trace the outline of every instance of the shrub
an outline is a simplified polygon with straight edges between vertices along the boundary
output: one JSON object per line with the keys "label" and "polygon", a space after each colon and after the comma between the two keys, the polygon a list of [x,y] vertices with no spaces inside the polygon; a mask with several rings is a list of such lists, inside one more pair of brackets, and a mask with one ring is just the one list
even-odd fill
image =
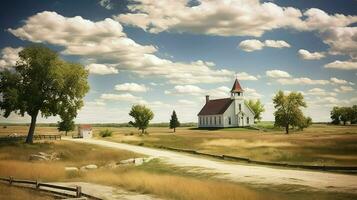
{"label": "shrub", "polygon": [[100,136],[103,137],[111,137],[113,132],[113,131],[107,129],[105,130],[101,130],[99,133]]}

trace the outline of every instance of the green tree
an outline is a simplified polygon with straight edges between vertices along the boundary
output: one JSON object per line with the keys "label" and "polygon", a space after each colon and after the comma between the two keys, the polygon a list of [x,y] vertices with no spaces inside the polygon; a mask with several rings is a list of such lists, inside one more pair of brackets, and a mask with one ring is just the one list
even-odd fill
{"label": "green tree", "polygon": [[341,122],[340,117],[341,115],[340,108],[336,106],[334,107],[333,108],[331,112],[330,113],[331,118],[330,116],[331,120],[332,118],[332,124],[340,124],[340,120]]}
{"label": "green tree", "polygon": [[0,72],[0,89],[2,97],[0,100],[0,107],[3,112],[4,117],[8,117],[13,112],[22,116],[28,114],[31,118],[31,122],[26,141],[28,143],[32,143],[38,115],[40,114],[45,117],[60,115],[62,117],[67,110],[71,110],[75,117],[78,111],[83,105],[83,98],[89,89],[87,80],[88,72],[79,64],[67,62],[59,58],[58,54],[46,47],[39,45],[32,45],[19,52],[19,59],[13,70],[5,70]]}
{"label": "green tree", "polygon": [[57,122],[58,124],[58,131],[65,131],[65,135],[67,136],[67,134],[69,131],[73,131],[75,128],[75,124],[73,120],[75,116],[74,116],[69,112],[65,112],[61,114],[61,121]]}
{"label": "green tree", "polygon": [[310,117],[306,117],[302,116],[304,117],[298,122],[297,123],[298,129],[302,131],[304,128],[307,128],[312,125],[312,118]]}
{"label": "green tree", "polygon": [[176,128],[180,126],[180,122],[178,120],[175,110],[174,110],[171,116],[170,123],[170,129],[174,129],[174,133],[176,130]]}
{"label": "green tree", "polygon": [[356,124],[357,122],[357,105],[353,105],[351,110],[352,114],[351,124]]}
{"label": "green tree", "polygon": [[132,106],[131,110],[129,113],[130,116],[134,118],[134,122],[132,121],[129,122],[129,124],[141,130],[142,135],[147,128],[149,124],[150,120],[154,119],[154,115],[152,111],[148,108],[143,105],[135,105],[133,106]]}
{"label": "green tree", "polygon": [[264,106],[260,101],[259,99],[255,101],[253,100],[245,101],[246,104],[252,109],[255,114],[254,118],[254,122],[258,121],[258,122],[262,119],[261,114],[265,111]]}
{"label": "green tree", "polygon": [[285,128],[285,131],[287,135],[289,132],[289,127],[292,126],[298,126],[301,121],[304,117],[300,107],[306,107],[306,104],[303,97],[301,93],[293,92],[287,95],[285,95],[283,91],[279,91],[273,99],[273,101],[275,109],[278,109],[274,112],[275,120],[275,126],[280,126]]}

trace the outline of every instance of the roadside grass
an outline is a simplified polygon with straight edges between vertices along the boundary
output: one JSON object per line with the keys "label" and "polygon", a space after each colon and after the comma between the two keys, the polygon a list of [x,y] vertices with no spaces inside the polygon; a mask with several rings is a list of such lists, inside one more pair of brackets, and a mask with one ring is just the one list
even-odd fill
{"label": "roadside grass", "polygon": [[0,184],[0,199],[13,200],[35,199],[38,200],[53,200],[54,198],[41,193],[34,192],[28,189],[12,187],[4,184]]}

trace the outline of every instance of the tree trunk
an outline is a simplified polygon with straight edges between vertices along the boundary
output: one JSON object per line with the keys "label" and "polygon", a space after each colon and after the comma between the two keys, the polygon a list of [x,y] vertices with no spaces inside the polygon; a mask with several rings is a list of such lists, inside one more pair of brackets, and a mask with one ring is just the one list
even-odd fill
{"label": "tree trunk", "polygon": [[67,136],[67,132],[69,131],[65,131],[65,136]]}
{"label": "tree trunk", "polygon": [[144,134],[144,130],[143,128],[141,134],[143,135]]}
{"label": "tree trunk", "polygon": [[289,134],[289,124],[287,124],[285,128],[286,132],[286,134]]}
{"label": "tree trunk", "polygon": [[38,111],[37,111],[32,115],[31,116],[31,122],[30,126],[26,140],[26,143],[32,144],[33,142],[33,137],[36,125],[37,115],[38,115]]}
{"label": "tree trunk", "polygon": [[346,125],[346,121],[343,121],[343,125]]}
{"label": "tree trunk", "polygon": [[174,134],[176,130],[176,129],[175,127],[174,130]]}

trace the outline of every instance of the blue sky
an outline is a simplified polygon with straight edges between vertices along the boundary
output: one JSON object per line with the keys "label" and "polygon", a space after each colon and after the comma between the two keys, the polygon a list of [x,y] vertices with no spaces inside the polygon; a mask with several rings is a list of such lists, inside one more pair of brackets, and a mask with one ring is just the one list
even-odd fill
{"label": "blue sky", "polygon": [[[298,1],[277,0],[273,1],[241,0],[209,1],[205,0],[198,1],[175,0],[159,1],[137,0],[128,2],[123,0],[109,0],[43,1],[3,1],[0,10],[0,69],[12,67],[16,59],[16,54],[25,46],[32,43],[41,43],[57,51],[64,59],[82,63],[90,72],[89,81],[91,89],[85,98],[85,105],[79,113],[76,122],[81,123],[104,122],[126,122],[130,120],[128,113],[131,105],[138,103],[145,104],[154,110],[155,115],[154,122],[166,122],[174,108],[177,112],[179,119],[183,122],[196,121],[198,113],[204,103],[204,97],[207,93],[213,98],[222,98],[227,97],[236,76],[246,91],[246,99],[261,99],[267,109],[263,116],[263,120],[273,120],[272,96],[279,90],[290,91],[299,91],[303,93],[308,105],[304,112],[316,121],[329,121],[329,111],[334,106],[349,106],[357,103],[356,83],[357,61],[357,2],[352,0],[342,3],[332,0]],[[29,118],[12,115],[8,119],[0,118],[3,122],[28,122]],[[57,122],[58,118],[52,117],[47,119],[40,118],[40,122]]]}

